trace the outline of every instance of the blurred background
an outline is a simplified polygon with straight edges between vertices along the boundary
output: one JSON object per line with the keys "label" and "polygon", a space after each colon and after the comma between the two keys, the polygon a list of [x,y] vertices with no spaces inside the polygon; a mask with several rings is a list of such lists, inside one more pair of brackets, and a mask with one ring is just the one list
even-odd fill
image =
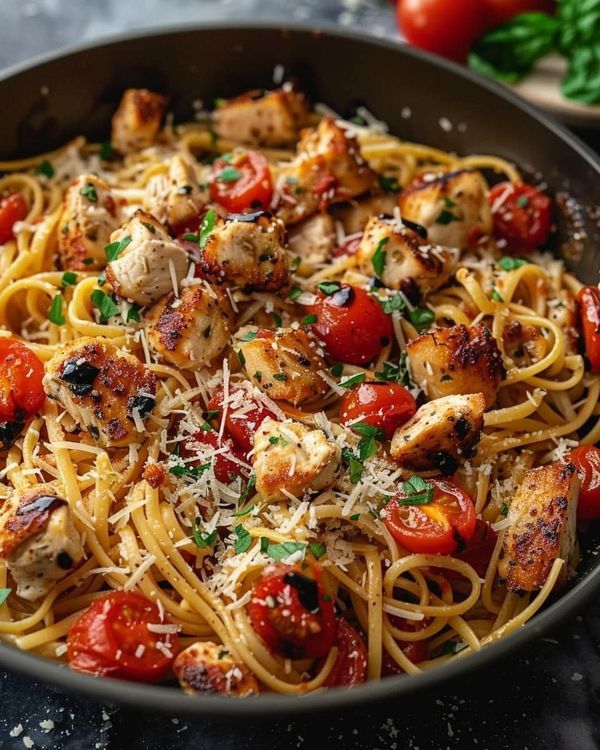
{"label": "blurred background", "polygon": [[[590,750],[600,747],[600,604],[594,604],[576,620],[498,666],[492,678],[474,674],[467,684],[444,686],[437,695],[342,715],[233,726],[176,717],[151,716],[69,695],[14,674],[0,673],[0,749],[41,748],[45,750],[144,750],[148,749],[233,750],[342,746],[347,750],[519,749]],[[399,7],[387,0],[0,0],[0,68],[6,68],[59,48],[133,30],[227,20],[298,22],[315,25],[325,22],[415,44],[467,64],[476,71],[497,78],[569,123],[591,144],[600,149],[600,0],[423,0],[400,0]]]}

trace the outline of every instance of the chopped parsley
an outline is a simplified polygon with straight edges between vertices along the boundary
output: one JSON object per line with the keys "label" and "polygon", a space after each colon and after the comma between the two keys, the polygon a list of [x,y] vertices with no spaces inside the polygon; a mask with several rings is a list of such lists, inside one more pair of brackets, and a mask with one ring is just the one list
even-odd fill
{"label": "chopped parsley", "polygon": [[527,208],[529,205],[529,200],[528,196],[524,195],[522,195],[516,198],[516,205],[521,208]]}
{"label": "chopped parsley", "polygon": [[380,381],[387,382],[396,382],[409,388],[413,387],[408,369],[406,352],[401,352],[398,364],[388,362],[384,362],[382,370],[375,373],[375,378]]}
{"label": "chopped parsley", "polygon": [[277,327],[281,327],[283,323],[283,320],[280,314],[273,312],[272,315],[274,319],[276,326]]}
{"label": "chopped parsley", "polygon": [[382,174],[378,175],[379,184],[381,188],[384,192],[396,194],[401,191],[401,187],[397,178],[398,177],[393,176],[389,177]]}
{"label": "chopped parsley", "polygon": [[72,272],[64,272],[61,279],[61,285],[64,289],[68,286],[77,284],[77,275]]}
{"label": "chopped parsley", "polygon": [[350,480],[352,484],[359,484],[363,471],[363,464],[350,448],[344,447],[342,450],[342,461],[345,467],[349,469]]}
{"label": "chopped parsley", "polygon": [[505,256],[498,261],[498,265],[505,271],[516,270],[529,262],[526,260],[521,258],[509,256]]}
{"label": "chopped parsley", "polygon": [[202,531],[202,519],[198,516],[194,522],[192,533],[192,539],[198,548],[205,548],[214,546],[217,538],[217,533],[216,529],[209,533],[205,531]]}
{"label": "chopped parsley", "polygon": [[308,546],[310,551],[316,559],[320,559],[322,557],[326,554],[326,547],[323,543],[317,542],[311,542]]}
{"label": "chopped parsley", "polygon": [[49,179],[53,177],[55,173],[54,168],[50,161],[44,159],[39,166],[37,170],[39,174],[43,174]]}
{"label": "chopped parsley", "polygon": [[339,383],[340,386],[347,389],[350,389],[359,384],[365,382],[366,378],[366,373],[358,373],[354,375]]}
{"label": "chopped parsley", "polygon": [[202,474],[210,468],[211,462],[196,466],[184,465],[175,465],[169,469],[170,473],[177,477],[181,477],[183,476],[197,479],[202,476]]}
{"label": "chopped parsley", "polygon": [[238,180],[242,177],[242,173],[238,170],[231,166],[227,166],[222,169],[217,176],[216,180],[223,183],[229,183],[234,182]]}
{"label": "chopped parsley", "polygon": [[283,373],[279,372],[281,373],[274,373],[273,376],[274,379],[281,382],[286,382],[288,378],[287,374]]}
{"label": "chopped parsley", "polygon": [[435,485],[417,475],[412,475],[409,479],[403,482],[402,489],[403,497],[397,499],[398,505],[417,505],[430,503],[433,499],[435,491]]}
{"label": "chopped parsley", "polygon": [[302,324],[305,325],[311,325],[317,322],[317,315],[315,314],[309,314],[302,319]]}
{"label": "chopped parsley", "polygon": [[256,371],[253,376],[255,380],[259,383],[261,383],[262,379],[262,372],[260,371]]}
{"label": "chopped parsley", "polygon": [[383,310],[387,315],[397,311],[402,312],[406,309],[406,304],[403,298],[400,294],[392,294],[385,297],[378,297],[378,300]]}
{"label": "chopped parsley", "polygon": [[99,155],[102,160],[106,160],[110,159],[113,155],[113,149],[111,141],[104,141],[100,146],[100,150]]}
{"label": "chopped parsley", "polygon": [[244,366],[245,366],[246,362],[245,356],[244,355],[241,349],[237,351],[237,355],[241,365]]}
{"label": "chopped parsley", "polygon": [[504,502],[499,512],[502,517],[506,517],[508,515],[509,509],[508,505],[505,503]]}
{"label": "chopped parsley", "polygon": [[491,295],[491,299],[498,302],[502,302],[504,301],[502,297],[496,288],[494,287],[492,290]]}
{"label": "chopped parsley", "polygon": [[284,447],[289,444],[289,441],[284,438],[280,436],[270,436],[269,439],[269,443],[273,445],[275,445],[279,444],[283,447]]}
{"label": "chopped parsley", "polygon": [[435,321],[435,315],[433,311],[427,308],[417,308],[408,312],[408,316],[410,321],[419,333],[429,327]]}
{"label": "chopped parsley", "polygon": [[12,590],[11,588],[0,588],[0,605],[4,604]]}
{"label": "chopped parsley", "polygon": [[198,245],[202,250],[205,246],[208,238],[214,228],[216,220],[216,214],[215,210],[211,208],[205,215],[200,228],[198,238]]}
{"label": "chopped parsley", "polygon": [[152,234],[156,234],[156,229],[154,225],[148,222],[146,222],[142,221],[142,224],[146,229],[148,231]]}
{"label": "chopped parsley", "polygon": [[435,220],[436,223],[443,225],[447,225],[454,221],[460,220],[453,214],[449,210],[443,209]]}
{"label": "chopped parsley", "polygon": [[256,478],[254,474],[250,474],[246,485],[239,498],[239,504],[243,503],[248,497],[251,491],[255,486],[256,482]]}
{"label": "chopped parsley", "polygon": [[262,537],[260,542],[261,546],[261,551],[276,560],[281,560],[301,550],[306,549],[307,544],[300,542],[295,542],[291,541],[280,543],[273,543],[267,537]]}
{"label": "chopped parsley", "polygon": [[451,199],[448,197],[444,197],[443,201],[445,206],[448,208],[452,208],[456,206],[456,202]]}
{"label": "chopped parsley", "polygon": [[244,336],[240,338],[240,341],[247,342],[249,342],[253,340],[257,337],[258,333],[257,331],[249,331],[244,334]]}
{"label": "chopped parsley", "polygon": [[331,371],[334,376],[338,378],[342,376],[343,370],[343,364],[341,363],[336,363],[331,367]]}
{"label": "chopped parsley", "polygon": [[301,260],[300,256],[296,256],[292,261],[290,265],[291,270],[294,271],[298,270],[301,264]]}
{"label": "chopped parsley", "polygon": [[376,249],[371,259],[373,268],[378,277],[382,277],[386,262],[386,252],[384,249],[385,245],[389,242],[389,237],[385,237],[378,242]]}
{"label": "chopped parsley", "polygon": [[327,296],[329,296],[335,293],[341,289],[341,284],[335,281],[331,282],[329,281],[325,281],[318,284],[318,289],[322,292]]}
{"label": "chopped parsley", "polygon": [[234,547],[236,554],[240,554],[246,552],[252,544],[252,537],[250,533],[244,528],[242,524],[237,525],[234,530],[237,537],[235,542]]}
{"label": "chopped parsley", "polygon": [[289,299],[290,299],[294,301],[298,299],[298,298],[302,293],[302,289],[297,286],[293,286],[288,295]]}
{"label": "chopped parsley", "polygon": [[124,249],[131,243],[132,237],[128,235],[124,237],[119,241],[113,242],[105,246],[104,250],[107,258],[109,262],[116,260]]}
{"label": "chopped parsley", "polygon": [[58,294],[53,298],[48,315],[49,321],[57,325],[63,325],[65,322],[65,318],[62,311],[63,303],[63,299],[61,294]]}
{"label": "chopped parsley", "polygon": [[107,323],[110,318],[118,314],[119,310],[112,297],[108,295],[98,288],[91,293],[91,301],[94,307],[95,307],[99,310],[101,323]]}
{"label": "chopped parsley", "polygon": [[93,184],[88,183],[80,189],[79,193],[93,203],[96,203],[98,199],[96,190]]}
{"label": "chopped parsley", "polygon": [[250,514],[253,509],[254,509],[255,505],[256,504],[252,503],[248,505],[237,511],[234,515],[234,517],[242,517]]}
{"label": "chopped parsley", "polygon": [[353,521],[357,521],[360,519],[360,515],[361,514],[357,513],[350,516],[350,520]]}

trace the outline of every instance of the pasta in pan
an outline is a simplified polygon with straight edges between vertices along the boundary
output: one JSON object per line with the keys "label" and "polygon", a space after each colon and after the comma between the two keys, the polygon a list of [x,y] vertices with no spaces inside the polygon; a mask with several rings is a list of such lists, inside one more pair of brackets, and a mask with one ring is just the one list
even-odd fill
{"label": "pasta in pan", "polygon": [[401,673],[413,674],[477,650],[521,627],[571,574],[577,563],[576,517],[595,518],[596,443],[600,438],[594,319],[600,298],[543,249],[550,227],[550,198],[523,181],[515,166],[495,156],[451,154],[428,146],[400,141],[363,109],[349,122],[326,108],[310,113],[303,95],[286,86],[222,102],[206,121],[160,127],[167,100],[146,90],[127,91],[114,118],[111,144],[88,144],[82,137],[47,155],[0,164],[0,312],[1,568],[0,635],[5,642],[93,674],[152,682],[176,676],[185,691],[248,695],[266,690],[295,695]]}

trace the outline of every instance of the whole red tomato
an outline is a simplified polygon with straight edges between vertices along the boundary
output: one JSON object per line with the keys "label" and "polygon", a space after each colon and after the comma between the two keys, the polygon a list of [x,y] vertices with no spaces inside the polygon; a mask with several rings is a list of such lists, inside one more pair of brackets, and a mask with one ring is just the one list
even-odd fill
{"label": "whole red tomato", "polygon": [[481,0],[401,0],[397,7],[397,21],[407,40],[417,47],[463,63],[474,42],[484,32],[486,20]]}
{"label": "whole red tomato", "polygon": [[487,27],[492,27],[502,25],[521,13],[528,12],[542,12],[552,14],[556,5],[555,0],[482,0]]}

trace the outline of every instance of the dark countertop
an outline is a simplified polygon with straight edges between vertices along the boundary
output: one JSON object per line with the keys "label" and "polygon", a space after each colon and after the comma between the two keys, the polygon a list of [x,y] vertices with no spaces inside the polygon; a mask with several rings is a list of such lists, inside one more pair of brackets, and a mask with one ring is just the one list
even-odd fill
{"label": "dark countertop", "polygon": [[[319,748],[337,745],[348,750],[430,750],[447,749],[590,750],[600,747],[600,604],[594,604],[573,622],[486,673],[472,676],[467,682],[426,695],[374,709],[356,709],[350,714],[268,722],[220,724],[167,716],[162,717],[96,703],[8,673],[0,673],[0,749],[32,748],[71,750],[89,749],[166,750],[259,750],[275,748]],[[396,34],[392,11],[384,0],[151,0],[6,0],[0,4],[0,68],[62,46],[129,29],[228,18],[250,19],[327,20],[360,27],[380,36]],[[586,133],[586,139],[598,148],[600,142],[598,133]]]}

